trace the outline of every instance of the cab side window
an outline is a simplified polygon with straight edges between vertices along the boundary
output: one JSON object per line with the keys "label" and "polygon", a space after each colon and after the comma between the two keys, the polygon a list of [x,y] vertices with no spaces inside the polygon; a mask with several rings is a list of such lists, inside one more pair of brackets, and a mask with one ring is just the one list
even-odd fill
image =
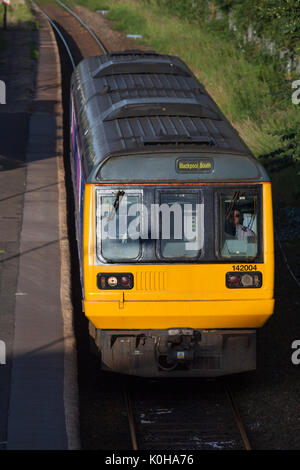
{"label": "cab side window", "polygon": [[254,258],[257,254],[257,204],[258,200],[256,195],[238,191],[234,191],[231,193],[220,195],[220,240],[221,256],[225,258],[237,257],[246,258]]}

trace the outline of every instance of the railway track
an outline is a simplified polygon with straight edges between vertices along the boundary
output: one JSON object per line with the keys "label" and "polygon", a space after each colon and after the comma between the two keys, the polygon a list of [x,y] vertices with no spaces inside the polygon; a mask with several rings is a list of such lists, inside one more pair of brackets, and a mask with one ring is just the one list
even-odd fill
{"label": "railway track", "polygon": [[101,40],[98,37],[95,33],[87,24],[83,19],[72,10],[69,7],[59,0],[56,0],[56,3],[60,5],[62,7],[75,18],[76,18],[81,25],[85,28],[94,39],[98,45],[103,54],[109,53],[108,52],[108,51]]}
{"label": "railway track", "polygon": [[[148,390],[139,394],[139,383],[132,389],[128,386],[124,388],[124,398],[126,406],[131,441],[133,450],[240,450],[251,450],[251,446],[233,395],[227,383],[218,381],[199,383],[190,382],[184,384],[167,383],[163,382],[144,387]],[[188,390],[192,386],[194,390]],[[170,386],[173,385],[170,393]]]}
{"label": "railway track", "polygon": [[[81,54],[80,55],[76,49],[76,42],[62,24],[61,25],[58,19],[51,16],[51,9],[49,13],[49,8],[42,8],[38,3],[33,0],[30,0],[31,4],[37,8],[47,19],[51,25],[60,41],[61,41],[70,60],[73,70],[80,61],[80,60],[84,58],[85,54]],[[56,0],[57,5],[59,5],[64,11],[67,14],[78,22],[84,29],[85,33],[89,35],[98,47],[97,53],[104,54],[109,52],[103,43],[95,33],[84,20],[65,4],[59,0]],[[83,43],[82,37],[80,43]],[[86,54],[87,56],[93,54]]]}

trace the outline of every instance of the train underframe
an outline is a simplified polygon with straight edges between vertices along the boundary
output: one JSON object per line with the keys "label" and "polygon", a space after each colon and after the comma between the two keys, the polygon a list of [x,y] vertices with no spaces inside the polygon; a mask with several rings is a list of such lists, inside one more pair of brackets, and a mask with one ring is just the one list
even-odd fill
{"label": "train underframe", "polygon": [[207,329],[175,328],[164,330],[104,330],[96,329],[90,322],[90,335],[94,344],[101,355],[102,369],[124,374],[147,377],[214,377],[248,371],[256,369],[256,329]]}

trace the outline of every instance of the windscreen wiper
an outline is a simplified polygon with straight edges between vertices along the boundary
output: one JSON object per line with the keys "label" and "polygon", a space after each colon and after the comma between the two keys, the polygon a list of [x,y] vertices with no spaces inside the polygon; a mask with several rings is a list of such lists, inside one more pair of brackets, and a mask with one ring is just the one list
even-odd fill
{"label": "windscreen wiper", "polygon": [[230,217],[232,211],[238,198],[240,194],[240,191],[236,191],[233,196],[232,200],[231,201],[228,209],[225,216],[225,220],[228,220]]}
{"label": "windscreen wiper", "polygon": [[120,203],[122,199],[125,194],[125,191],[121,190],[120,189],[117,193],[113,206],[113,207],[107,219],[108,221],[112,220],[117,211],[118,211]]}

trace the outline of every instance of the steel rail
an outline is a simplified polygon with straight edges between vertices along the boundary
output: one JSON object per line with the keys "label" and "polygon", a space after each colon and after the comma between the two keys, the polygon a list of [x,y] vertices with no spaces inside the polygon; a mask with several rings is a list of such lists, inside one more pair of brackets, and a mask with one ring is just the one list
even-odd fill
{"label": "steel rail", "polygon": [[109,52],[108,51],[100,40],[92,29],[72,10],[61,1],[60,0],[56,0],[56,4],[57,3],[60,5],[73,16],[80,22],[91,35],[94,38],[98,45],[101,49],[104,54],[106,54]]}
{"label": "steel rail", "polygon": [[52,19],[41,9],[39,5],[38,5],[32,0],[30,0],[31,4],[33,4],[36,8],[40,10],[40,11],[47,19],[51,25],[55,30],[59,36],[63,43],[67,51],[69,57],[72,64],[73,69],[75,69],[76,65],[70,49],[63,35]]}
{"label": "steel rail", "polygon": [[299,287],[300,287],[300,283],[292,269],[289,264],[288,261],[287,257],[280,241],[278,232],[277,232],[275,228],[276,240],[276,241],[279,247],[285,263],[289,272],[291,276]]}
{"label": "steel rail", "polygon": [[[231,407],[236,425],[242,440],[245,450],[252,450],[252,448],[244,425],[237,406],[233,395],[228,384],[227,383],[223,383],[224,390]],[[132,445],[133,450],[139,450],[137,440],[136,427],[133,409],[132,402],[130,397],[130,393],[127,387],[123,389],[124,394],[124,398],[128,420]]]}
{"label": "steel rail", "polygon": [[133,450],[138,450],[137,438],[136,435],[135,422],[132,404],[129,393],[128,388],[124,389],[124,397],[126,408],[129,425],[131,439]]}
{"label": "steel rail", "polygon": [[232,393],[228,385],[229,384],[224,383],[224,386],[225,392],[231,405],[236,424],[238,428],[244,445],[246,450],[252,450],[252,448],[249,440],[242,420],[237,406]]}

